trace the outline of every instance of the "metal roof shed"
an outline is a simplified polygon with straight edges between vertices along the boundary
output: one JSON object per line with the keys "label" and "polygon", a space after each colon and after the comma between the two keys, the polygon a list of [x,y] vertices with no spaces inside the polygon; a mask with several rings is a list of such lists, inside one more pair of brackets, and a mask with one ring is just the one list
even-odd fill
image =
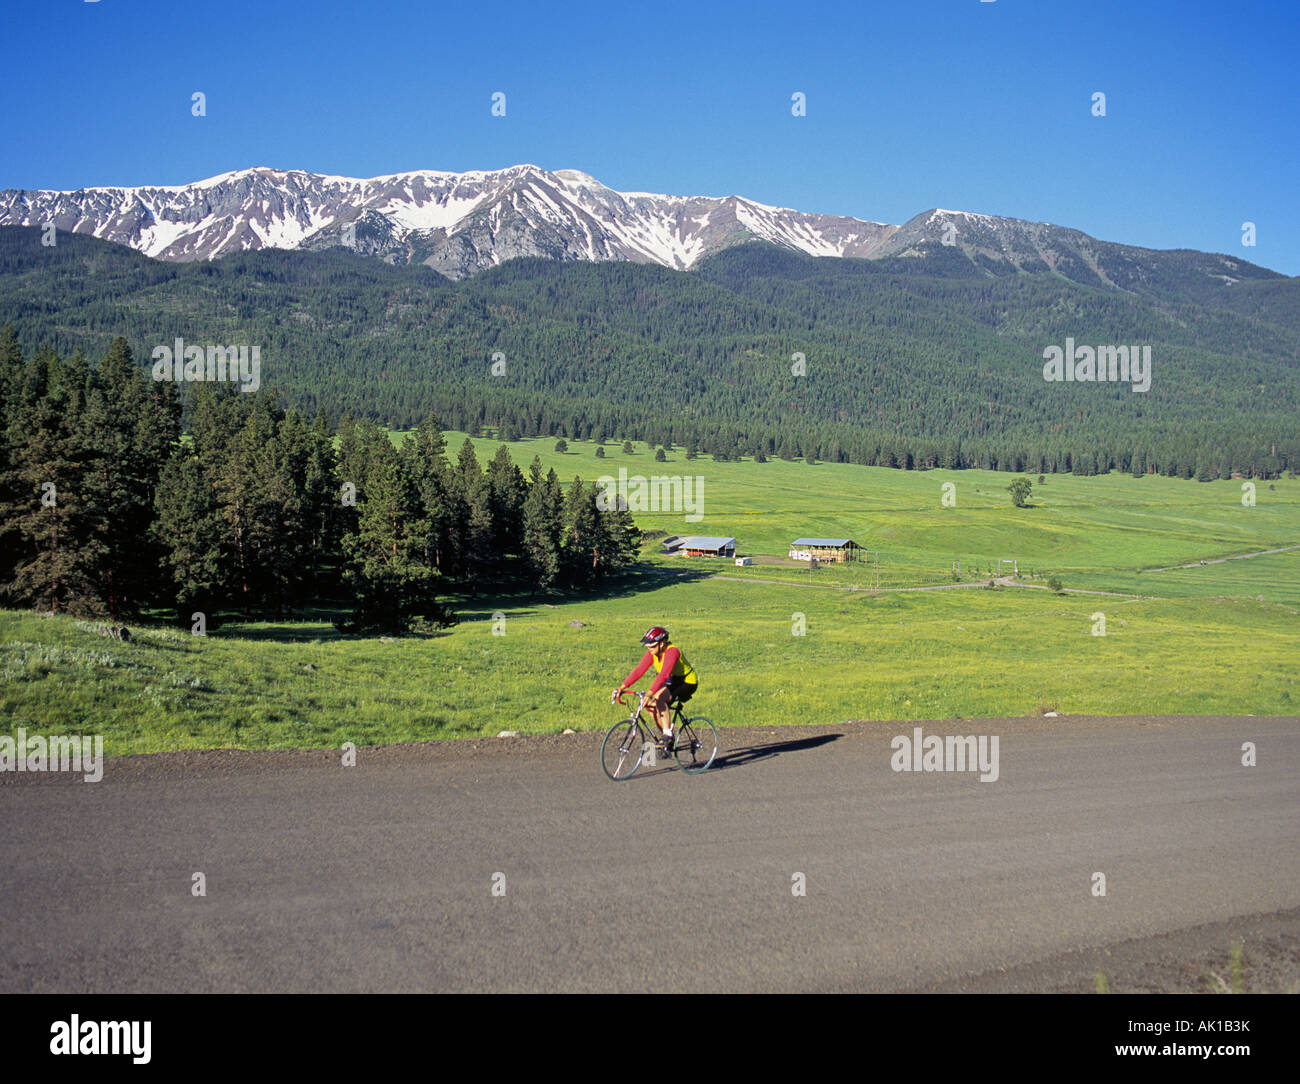
{"label": "metal roof shed", "polygon": [[820,561],[845,562],[857,560],[857,552],[863,548],[849,538],[804,538],[794,539],[790,548],[790,558],[797,560],[808,560],[815,558]]}
{"label": "metal roof shed", "polygon": [[815,548],[862,548],[850,539],[806,538],[800,538],[793,541],[792,546]]}
{"label": "metal roof shed", "polygon": [[734,557],[735,553],[736,541],[735,537],[713,536],[693,536],[682,539],[677,545],[678,551],[684,551],[687,556],[719,556]]}

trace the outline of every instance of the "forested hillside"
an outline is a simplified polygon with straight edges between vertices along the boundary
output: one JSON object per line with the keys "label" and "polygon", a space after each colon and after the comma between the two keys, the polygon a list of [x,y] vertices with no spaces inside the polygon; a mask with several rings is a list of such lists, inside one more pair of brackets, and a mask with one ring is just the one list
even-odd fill
{"label": "forested hillside", "polygon": [[554,470],[521,472],[502,445],[484,470],[469,439],[450,458],[436,419],[428,418],[397,449],[377,423],[344,417],[336,427],[277,405],[272,391],[244,395],[228,386],[202,386],[193,397],[188,439],[181,439],[178,385],[150,380],[135,363],[125,339],[116,339],[99,365],[77,352],[64,360],[46,348],[25,359],[8,325],[0,333],[0,604],[115,617],[159,606],[183,618],[215,624],[218,611],[286,613],[323,600],[342,603],[348,630],[436,627],[450,620],[437,598],[449,590],[474,593],[489,588],[589,587],[632,563],[641,539],[626,507],[604,507],[595,484],[562,485]]}
{"label": "forested hillside", "polygon": [[[1141,283],[1141,293],[1081,285],[1052,273],[986,275],[955,253],[878,260],[816,259],[760,243],[716,253],[689,273],[636,264],[517,260],[454,285],[425,268],[396,268],[343,251],[254,251],[203,264],[159,263],[116,245],[68,233],[42,248],[39,229],[0,228],[0,321],[10,321],[28,355],[40,344],[100,357],[118,334],[145,365],[154,347],[173,342],[261,345],[262,382],[308,416],[349,414],[407,429],[434,413],[449,428],[499,435],[642,439],[715,454],[804,457],[913,468],[940,466],[1089,474],[1110,469],[1209,478],[1240,471],[1263,477],[1300,465],[1300,282],[1261,272],[1215,289],[1193,274]],[[1135,393],[1128,384],[1044,381],[1043,350],[1071,339],[1081,345],[1151,346],[1151,390]]]}

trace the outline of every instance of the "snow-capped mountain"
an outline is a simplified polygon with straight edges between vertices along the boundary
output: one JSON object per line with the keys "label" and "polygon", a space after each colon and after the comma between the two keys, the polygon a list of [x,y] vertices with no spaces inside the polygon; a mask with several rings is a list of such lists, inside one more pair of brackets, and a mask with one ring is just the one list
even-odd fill
{"label": "snow-capped mountain", "polygon": [[178,187],[90,188],[72,192],[6,190],[0,193],[0,225],[45,225],[118,242],[164,260],[209,259],[244,249],[346,246],[399,263],[424,263],[455,279],[515,257],[529,255],[571,260],[629,260],[685,269],[705,254],[739,241],[761,238],[816,255],[869,256],[898,227],[845,217],[805,214],[740,198],[685,197],[615,192],[584,173],[522,165],[503,170],[460,173],[417,171],[366,180],[260,168],[239,171]]}
{"label": "snow-capped mountain", "polygon": [[[180,261],[210,259],[247,249],[348,247],[393,263],[425,264],[455,280],[521,255],[563,260],[627,260],[687,269],[708,253],[757,238],[816,256],[869,257],[959,254],[987,270],[1053,270],[1076,280],[1124,287],[1157,253],[1095,240],[1078,231],[1042,223],[938,209],[922,212],[901,226],[769,206],[741,197],[678,196],[614,191],[583,172],[521,165],[502,170],[459,173],[420,171],[363,179],[259,168],[236,171],[183,186],[89,188],[71,192],[7,190],[0,192],[0,225],[54,226],[123,244],[157,258]],[[1231,282],[1240,262],[1197,253],[1197,273]],[[1106,263],[1121,268],[1111,276]]]}

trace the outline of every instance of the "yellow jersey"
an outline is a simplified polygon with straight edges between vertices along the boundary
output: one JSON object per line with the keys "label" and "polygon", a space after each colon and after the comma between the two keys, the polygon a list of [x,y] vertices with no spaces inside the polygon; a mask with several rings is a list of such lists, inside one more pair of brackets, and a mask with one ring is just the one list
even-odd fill
{"label": "yellow jersey", "polygon": [[668,642],[661,656],[656,657],[651,653],[651,660],[657,673],[662,671],[663,661],[667,658],[669,650],[676,650],[678,654],[669,677],[669,681],[679,681],[693,685],[699,683],[696,674],[681,652]]}

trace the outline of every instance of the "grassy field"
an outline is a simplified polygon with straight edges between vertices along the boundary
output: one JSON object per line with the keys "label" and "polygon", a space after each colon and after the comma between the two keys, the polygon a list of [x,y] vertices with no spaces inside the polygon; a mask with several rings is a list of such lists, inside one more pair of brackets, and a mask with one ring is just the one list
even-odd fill
{"label": "grassy field", "polygon": [[[798,535],[849,536],[880,556],[878,593],[875,564],[807,569],[661,557],[650,543],[645,569],[596,597],[548,596],[453,600],[462,623],[441,635],[388,641],[339,635],[328,622],[225,624],[204,638],[171,628],[140,627],[132,644],[108,640],[87,622],[0,611],[0,732],[102,733],[109,754],[201,747],[267,748],[331,746],[524,732],[604,729],[614,718],[607,691],[634,665],[645,626],[663,622],[700,672],[702,687],[691,707],[724,726],[1025,715],[1052,708],[1063,713],[1295,714],[1300,704],[1300,550],[1167,571],[1155,569],[1300,544],[1300,480],[1257,483],[1257,504],[1243,507],[1241,481],[1201,483],[1160,478],[1048,476],[1025,510],[1011,507],[1007,475],[984,472],[907,472],[829,464],[686,461],[679,450],[658,464],[643,444],[630,457],[608,444],[604,461],[580,441],[559,455],[549,439],[510,445],[522,466],[536,454],[562,476],[689,474],[704,478],[704,518],[695,524],[669,512],[636,516],[644,530],[736,536],[741,553],[781,558]],[[1070,592],[973,586],[999,558],[1017,558],[1024,583],[1039,585],[1055,573]],[[918,592],[894,589],[951,583],[958,559],[966,586]],[[955,483],[956,508],[941,505],[943,482]],[[484,460],[496,445],[475,441]]]}
{"label": "grassy field", "polygon": [[[567,484],[576,475],[588,482],[627,469],[629,476],[686,475],[703,479],[702,520],[688,524],[681,513],[641,513],[635,518],[644,530],[737,537],[739,553],[784,558],[796,537],[849,537],[868,549],[869,563],[855,566],[822,565],[812,582],[869,587],[889,588],[950,583],[958,561],[965,581],[988,578],[1000,559],[1015,558],[1025,581],[1039,583],[1053,572],[1069,587],[1163,596],[1246,596],[1300,605],[1300,574],[1300,551],[1161,574],[1149,570],[1300,544],[1300,478],[1255,484],[1255,506],[1243,506],[1243,481],[1194,482],[1160,477],[1049,475],[1032,489],[1030,508],[1014,509],[1007,490],[1012,474],[977,471],[903,471],[838,464],[768,461],[714,462],[706,456],[687,461],[680,448],[656,464],[651,447],[635,442],[633,455],[624,455],[617,444],[607,444],[601,460],[590,442],[569,441],[567,453],[555,453],[553,438],[509,444],[516,462],[526,467],[535,454]],[[757,564],[746,568],[727,567],[727,575],[808,583],[808,569]],[[480,440],[474,445],[483,459],[497,444]],[[450,448],[458,451],[465,434],[447,434]],[[942,504],[947,483],[956,506]],[[664,567],[682,568],[682,559],[671,558]]]}

